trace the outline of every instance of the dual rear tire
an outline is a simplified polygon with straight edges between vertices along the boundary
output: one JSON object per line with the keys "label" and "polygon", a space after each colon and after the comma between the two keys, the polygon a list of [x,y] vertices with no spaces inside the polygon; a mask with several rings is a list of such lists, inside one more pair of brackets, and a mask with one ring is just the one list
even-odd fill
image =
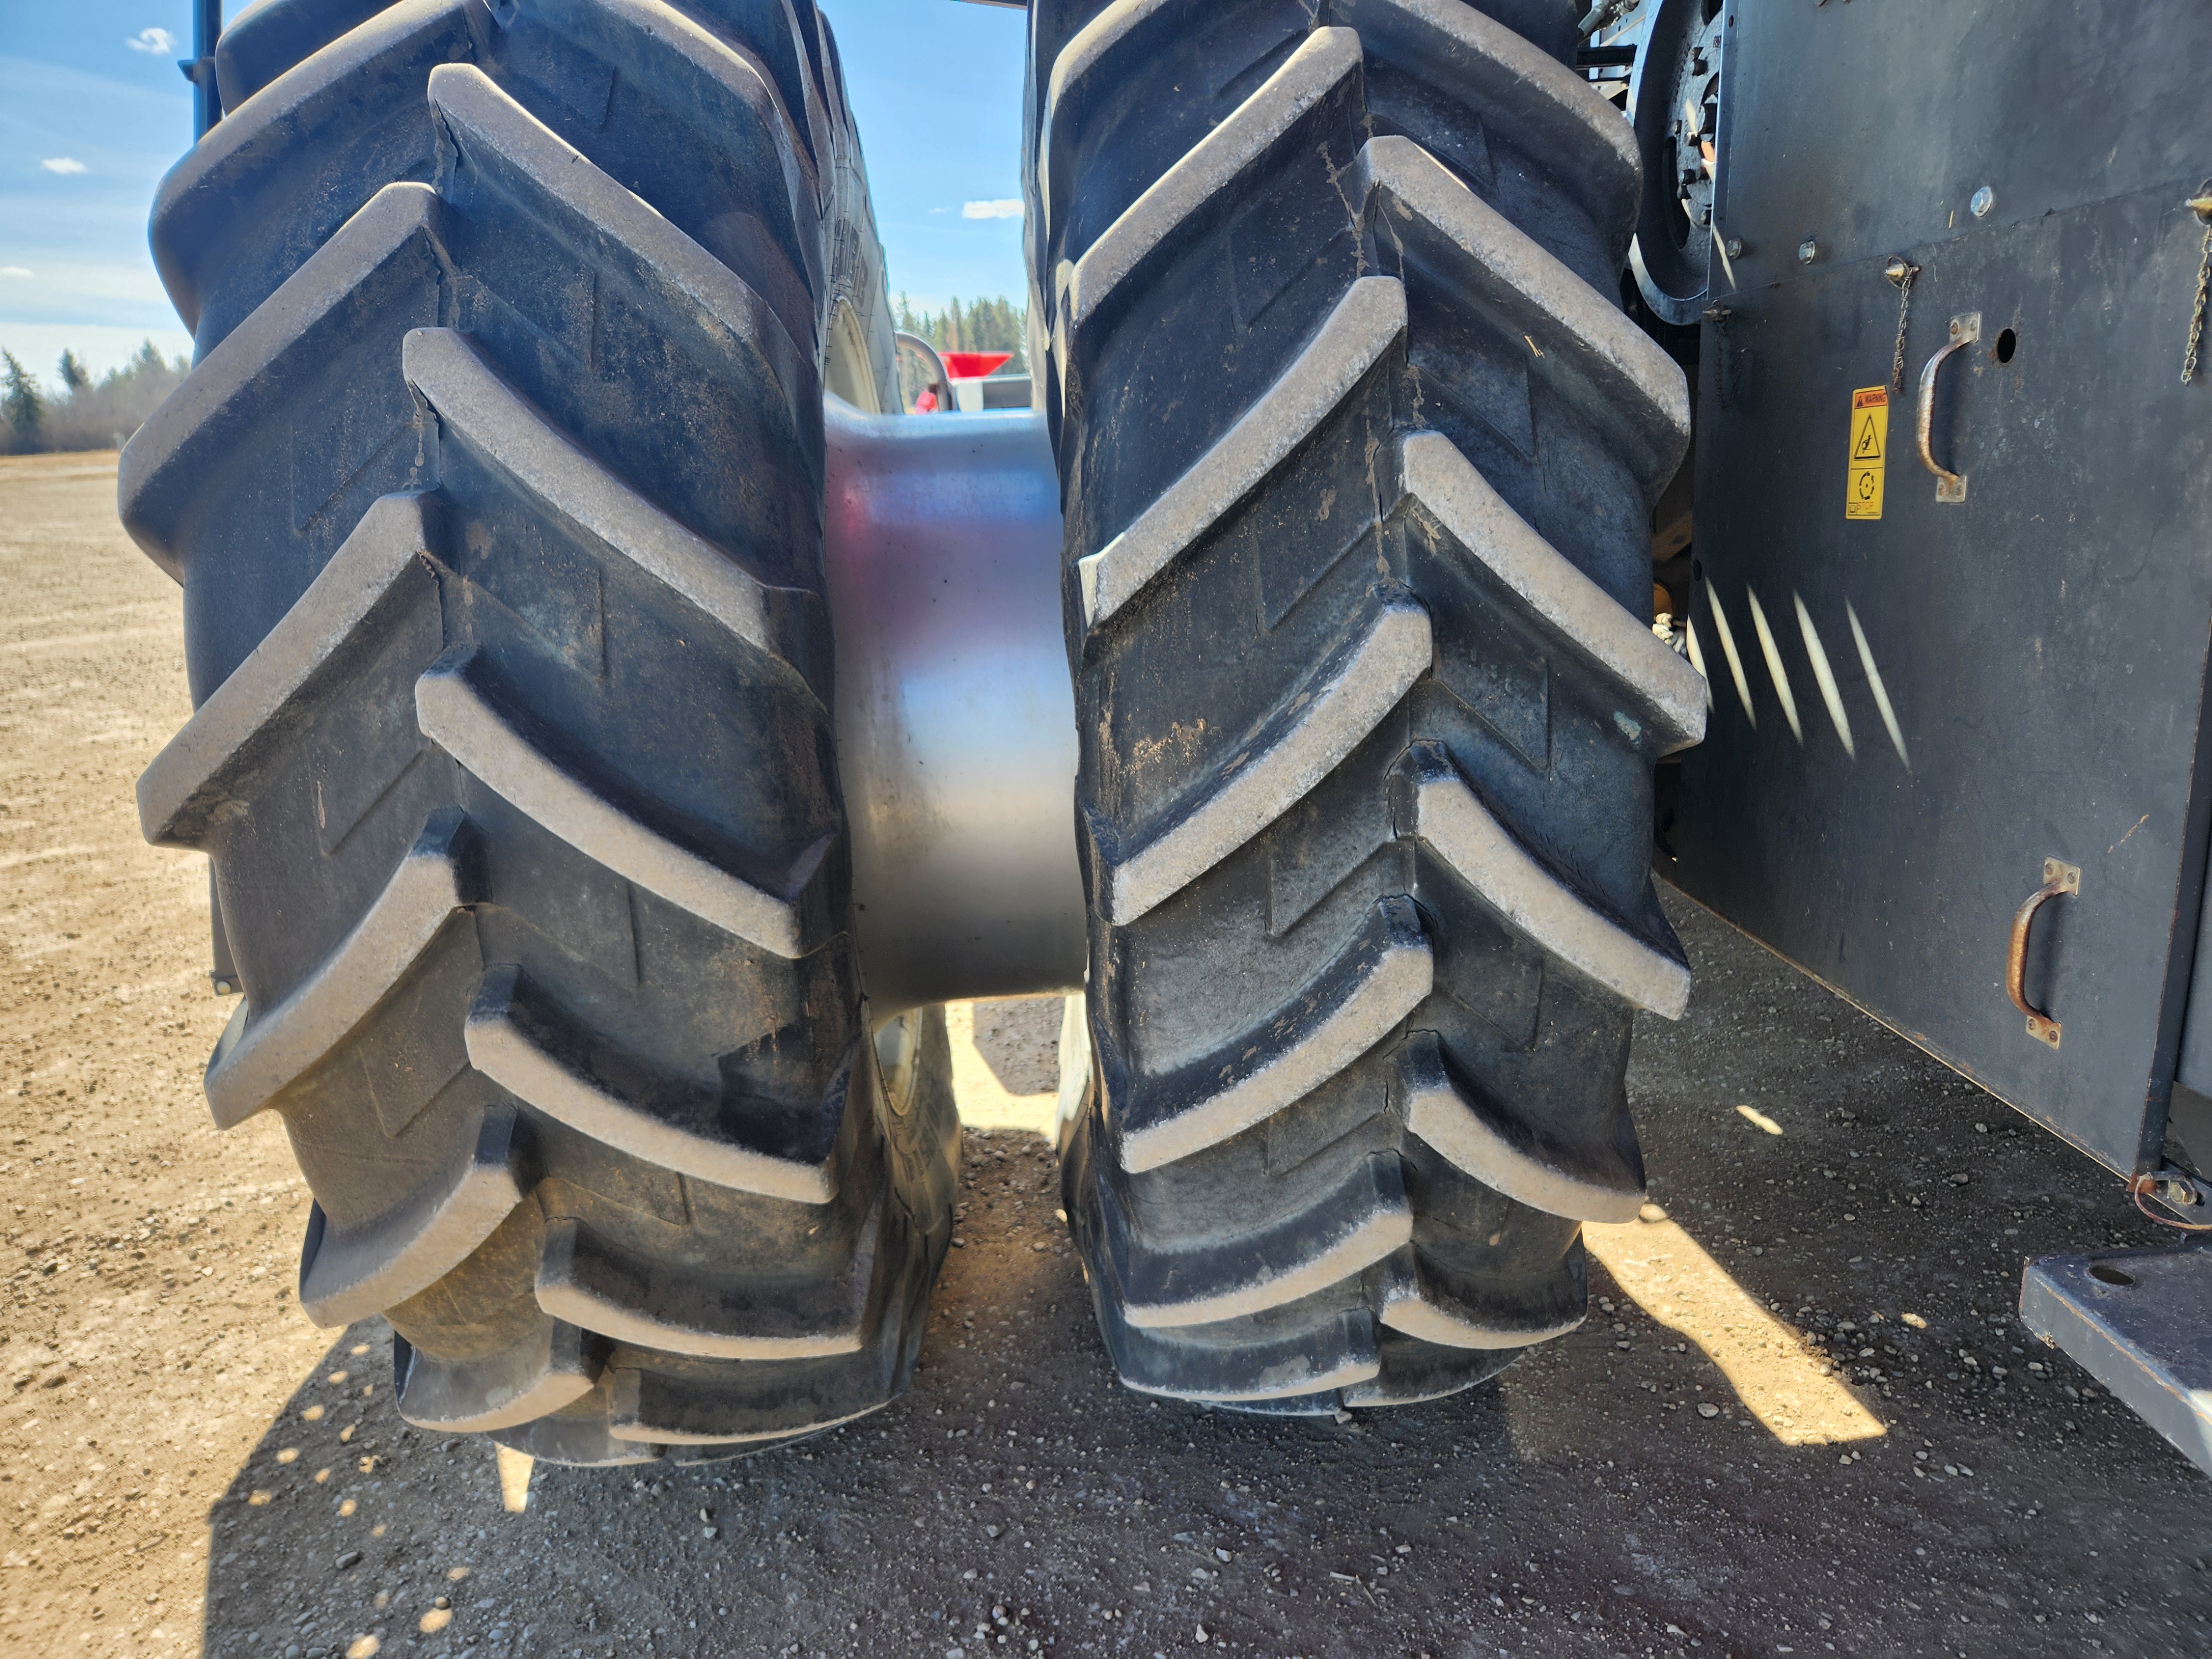
{"label": "dual rear tire", "polygon": [[[242,1000],[206,1078],[219,1122],[278,1111],[315,1196],[300,1294],[319,1322],[391,1319],[404,1415],[570,1463],[731,1455],[878,1407],[909,1377],[950,1231],[960,1146],[941,1012],[872,1022],[857,953],[823,562],[823,394],[896,407],[883,264],[830,27],[809,0],[273,0],[240,20],[217,58],[227,118],[169,175],[153,216],[157,264],[198,342],[194,374],[125,452],[125,523],[184,589],[195,714],[140,783],[148,836],[208,854]],[[1648,630],[1648,514],[1686,437],[1681,376],[1609,301],[1639,188],[1628,131],[1542,40],[1456,0],[1332,0],[1326,5],[1034,0],[1029,132],[1032,330],[1066,514],[1065,612],[1081,748],[1074,821],[1089,914],[1087,1072],[1062,1150],[1067,1205],[1114,1363],[1137,1389],[1274,1411],[1401,1403],[1462,1389],[1581,1316],[1580,1222],[1633,1213],[1643,1176],[1622,1085],[1633,1009],[1679,1012],[1687,974],[1645,873],[1652,763],[1702,730],[1702,685]]]}

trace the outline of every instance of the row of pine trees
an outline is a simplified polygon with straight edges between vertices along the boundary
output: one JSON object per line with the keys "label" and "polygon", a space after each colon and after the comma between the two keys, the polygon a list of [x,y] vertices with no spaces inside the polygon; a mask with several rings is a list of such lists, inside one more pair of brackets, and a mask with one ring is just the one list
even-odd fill
{"label": "row of pine trees", "polygon": [[182,380],[190,365],[184,356],[166,360],[149,339],[127,364],[95,380],[73,351],[64,351],[57,368],[58,388],[51,391],[10,350],[0,352],[0,453],[26,453],[118,448]]}
{"label": "row of pine trees", "polygon": [[940,350],[1011,351],[1014,357],[1000,373],[1018,374],[1029,372],[1025,346],[1026,310],[1005,297],[976,300],[963,308],[957,295],[951,297],[943,313],[915,312],[904,295],[900,295],[896,309],[896,327],[919,336]]}

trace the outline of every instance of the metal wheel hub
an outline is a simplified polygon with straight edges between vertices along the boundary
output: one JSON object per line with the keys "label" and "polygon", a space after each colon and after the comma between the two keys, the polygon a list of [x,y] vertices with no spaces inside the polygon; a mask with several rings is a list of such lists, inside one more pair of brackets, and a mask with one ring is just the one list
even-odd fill
{"label": "metal wheel hub", "polygon": [[1673,176],[1677,203],[1686,224],[1685,247],[1698,240],[1710,240],[1712,232],[1720,85],[1721,39],[1724,14],[1717,10],[1694,32],[1672,81],[1668,136],[1674,159]]}
{"label": "metal wheel hub", "polygon": [[824,555],[836,661],[836,730],[852,849],[858,947],[875,1018],[948,1000],[1080,989],[1086,926],[1074,830],[1075,715],[1061,616],[1059,484],[1042,416],[1024,410],[926,417],[868,415],[828,398]]}
{"label": "metal wheel hub", "polygon": [[1719,172],[1726,165],[1720,125],[1728,13],[1721,0],[1658,0],[1647,9],[1648,21],[1634,25],[1615,40],[1636,44],[1637,63],[1630,89],[1630,111],[1646,174],[1631,261],[1639,289],[1655,315],[1677,326],[1696,324],[1705,307],[1715,272],[1725,276],[1731,255],[1725,251],[1725,228],[1716,222],[1722,207]]}

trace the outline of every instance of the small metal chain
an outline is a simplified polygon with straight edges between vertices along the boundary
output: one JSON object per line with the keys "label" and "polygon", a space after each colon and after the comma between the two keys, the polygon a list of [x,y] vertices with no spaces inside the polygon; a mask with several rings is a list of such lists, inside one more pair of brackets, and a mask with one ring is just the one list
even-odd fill
{"label": "small metal chain", "polygon": [[2194,379],[2199,363],[2199,350],[2204,328],[2209,292],[2212,294],[2212,178],[2206,179],[2197,196],[2186,204],[2205,224],[2197,283],[2191,309],[2188,339],[2180,380],[2187,385]]}
{"label": "small metal chain", "polygon": [[1718,408],[1727,411],[1731,406],[1729,392],[1731,363],[1728,325],[1733,310],[1724,305],[1707,307],[1702,313],[1703,319],[1713,326],[1716,353],[1714,383]]}
{"label": "small metal chain", "polygon": [[1907,323],[1911,294],[1914,280],[1922,268],[1899,257],[1887,262],[1884,275],[1900,289],[1901,295],[1893,356],[1891,391],[1901,394],[1903,388]]}

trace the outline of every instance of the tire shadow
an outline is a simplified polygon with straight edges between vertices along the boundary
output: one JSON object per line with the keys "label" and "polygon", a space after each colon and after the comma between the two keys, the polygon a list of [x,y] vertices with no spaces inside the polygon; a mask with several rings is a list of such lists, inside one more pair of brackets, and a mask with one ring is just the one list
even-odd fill
{"label": "tire shadow", "polygon": [[448,1604],[464,1605],[472,1565],[467,1521],[484,1528],[501,1510],[490,1450],[410,1428],[398,1417],[392,1385],[392,1333],[381,1319],[370,1319],[340,1334],[298,1388],[209,1513],[210,1563],[204,1632],[206,1654],[366,1656],[459,1620]]}
{"label": "tire shadow", "polygon": [[1098,1340],[1081,1267],[1060,1222],[1055,1162],[1034,1134],[969,1133],[957,1249],[949,1253],[912,1386],[887,1408],[826,1434],[743,1460],[586,1469],[536,1465],[523,1511],[503,1509],[496,1458],[489,1442],[410,1429],[394,1409],[390,1329],[371,1320],[343,1333],[294,1393],[213,1510],[204,1651],[227,1659],[366,1659],[370,1654],[570,1655],[976,1655],[1188,1650],[1200,1627],[1212,1641],[1310,1656],[1423,1650],[1412,1635],[1449,1589],[1449,1571],[1417,1592],[1395,1545],[1431,1553],[1462,1532],[1461,1504],[1440,1505],[1416,1472],[1450,1459],[1454,1474],[1507,1469],[1516,1461],[1504,1401],[1492,1386],[1407,1414],[1352,1423],[1215,1411],[1134,1394],[1117,1382]]}
{"label": "tire shadow", "polygon": [[1021,1096],[1054,1092],[1059,1087],[1058,1054],[1065,998],[1055,995],[979,1000],[973,1003],[974,1046],[994,1079],[1010,1095]]}

